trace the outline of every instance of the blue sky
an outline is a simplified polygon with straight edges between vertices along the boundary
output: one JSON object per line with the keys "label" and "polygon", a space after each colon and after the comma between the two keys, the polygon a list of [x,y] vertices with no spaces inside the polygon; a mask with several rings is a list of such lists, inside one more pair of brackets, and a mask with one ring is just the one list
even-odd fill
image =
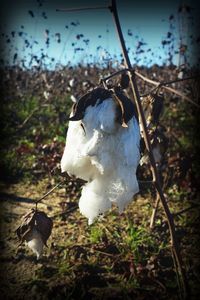
{"label": "blue sky", "polygon": [[[110,2],[105,0],[101,1],[94,0],[82,1],[65,1],[61,0],[53,1],[32,0],[24,1],[26,0],[14,1],[8,0],[6,1],[1,1],[2,5],[0,30],[1,38],[1,52],[4,51],[3,58],[11,63],[18,63],[23,59],[26,65],[37,65],[37,59],[43,55],[43,62],[49,67],[53,68],[57,64],[66,65],[68,62],[74,64],[79,62],[83,63],[96,62],[102,63],[111,59],[114,61],[120,61],[120,54],[121,52],[113,21],[112,15],[108,9],[71,12],[58,12],[57,9],[85,6],[108,6]],[[126,43],[132,63],[148,65],[155,63],[161,64],[168,61],[168,52],[178,50],[180,37],[178,30],[180,13],[178,13],[178,8],[183,1],[179,0],[169,1],[161,1],[153,0],[149,1],[139,0],[141,1],[118,0],[119,15]],[[184,29],[185,33],[184,42],[186,42],[191,53],[190,59],[190,63],[196,64],[197,54],[197,47],[191,44],[197,40],[199,31],[197,22],[199,14],[199,10],[197,1],[191,0],[184,1],[188,7],[192,7],[190,15],[189,13],[182,14],[182,22],[184,22]],[[161,42],[167,39],[167,35],[169,31],[172,33],[171,38],[174,38],[174,42],[163,46]],[[178,64],[178,54],[174,54],[173,62]],[[31,56],[36,58],[31,61]],[[169,19],[172,14],[173,18]]]}

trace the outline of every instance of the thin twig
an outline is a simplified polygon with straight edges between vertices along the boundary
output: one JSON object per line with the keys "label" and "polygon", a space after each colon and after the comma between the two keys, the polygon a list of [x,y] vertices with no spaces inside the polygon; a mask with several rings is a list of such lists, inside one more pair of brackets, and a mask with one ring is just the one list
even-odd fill
{"label": "thin twig", "polygon": [[[183,81],[183,79],[176,80],[167,82],[162,82],[164,83],[157,82],[148,78],[137,71],[135,71],[135,75],[136,75],[142,79],[143,80],[151,84],[156,85],[156,88],[152,90],[149,94],[154,90],[158,88],[162,88],[179,96],[187,101],[191,103],[197,107],[200,108],[200,106],[186,95],[181,92],[174,89],[170,87],[166,86],[165,85],[180,81]],[[192,79],[193,78],[189,77],[188,80]]]}
{"label": "thin twig", "polygon": [[78,205],[76,206],[71,208],[61,213],[55,214],[50,218],[55,218],[64,216],[68,215],[73,212],[77,210],[78,209]]}
{"label": "thin twig", "polygon": [[57,12],[71,12],[78,11],[91,10],[102,9],[106,9],[109,7],[105,6],[95,6],[93,7],[79,7],[75,8],[63,9],[56,9]]}
{"label": "thin twig", "polygon": [[174,218],[175,217],[179,216],[184,213],[192,209],[194,209],[200,206],[197,204],[195,204],[190,206],[189,207],[175,213],[173,213]]}
{"label": "thin twig", "polygon": [[183,146],[181,142],[179,140],[175,133],[171,131],[170,134],[179,147],[182,148]]}
{"label": "thin twig", "polygon": [[117,71],[108,76],[104,77],[100,79],[100,83],[103,82],[105,82],[111,78],[115,76],[120,74],[121,73],[128,72],[126,71],[131,71],[134,69],[125,68],[124,69]]}
{"label": "thin twig", "polygon": [[36,112],[41,108],[39,107],[37,107],[34,109],[33,110],[27,117],[18,127],[18,129],[22,129],[31,118],[34,114]]}
{"label": "thin twig", "polygon": [[153,184],[155,183],[151,180],[138,180],[138,183],[143,184]]}
{"label": "thin twig", "polygon": [[36,112],[47,105],[47,100],[46,100],[42,103],[43,104],[33,109],[31,112],[25,119],[21,124],[19,124],[17,129],[21,130],[27,123],[32,117]]}
{"label": "thin twig", "polygon": [[157,211],[159,206],[160,198],[158,194],[159,193],[157,193],[155,206],[154,206],[151,217],[150,222],[150,228],[151,230],[154,226],[155,222],[155,217],[157,213]]}
{"label": "thin twig", "polygon": [[[150,94],[159,88],[163,86],[167,86],[167,85],[175,83],[184,81],[189,80],[191,80],[199,78],[199,76],[193,76],[189,77],[186,77],[181,79],[177,79],[169,81],[163,82],[165,81],[158,83],[158,86],[157,86],[151,90],[151,91],[146,94],[142,95],[143,97],[148,95]],[[144,76],[143,74],[142,76]],[[138,73],[139,75],[139,72]]]}
{"label": "thin twig", "polygon": [[[121,253],[118,254],[114,253],[110,253],[106,252],[96,249],[92,248],[93,251],[96,252],[97,252],[104,255],[112,257],[119,258],[121,255]],[[91,250],[91,245],[90,247],[86,246],[83,246],[89,250]]]}
{"label": "thin twig", "polygon": [[[117,261],[117,259],[121,256],[121,253],[118,254],[114,253],[110,253],[106,252],[96,249],[92,248],[92,251],[95,252],[99,253],[103,255],[105,255],[111,257],[115,257]],[[74,245],[70,247],[69,246],[69,250],[72,250],[73,248],[80,247],[88,249],[90,252],[91,250],[91,244],[83,245],[85,244],[76,244]]]}
{"label": "thin twig", "polygon": [[37,209],[37,204],[40,202],[50,194],[59,186],[64,183],[62,182],[64,181],[61,181],[57,184],[50,190],[44,195],[42,197],[35,201],[36,207]]}

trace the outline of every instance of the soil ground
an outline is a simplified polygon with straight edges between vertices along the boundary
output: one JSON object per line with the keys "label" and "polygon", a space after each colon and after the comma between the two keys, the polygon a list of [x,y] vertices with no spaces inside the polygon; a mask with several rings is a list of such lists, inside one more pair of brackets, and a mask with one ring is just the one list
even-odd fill
{"label": "soil ground", "polygon": [[[44,251],[43,257],[37,261],[35,256],[24,244],[18,247],[19,243],[16,236],[15,230],[19,226],[21,217],[29,210],[34,207],[34,201],[42,196],[50,187],[48,180],[44,180],[37,184],[20,183],[7,186],[3,184],[1,195],[1,240],[0,244],[1,250],[1,295],[3,299],[78,299],[126,299],[178,299],[177,288],[173,266],[167,241],[169,232],[166,228],[166,222],[162,223],[158,217],[154,235],[149,229],[149,218],[151,214],[151,208],[149,199],[138,196],[136,200],[131,203],[123,214],[119,215],[115,208],[92,226],[87,226],[87,221],[80,213],[78,209],[73,211],[78,201],[75,196],[73,201],[69,203],[69,198],[66,194],[66,189],[62,187],[57,189],[39,205],[39,209],[44,211],[53,219],[54,223],[52,234],[48,241],[48,247]],[[191,299],[198,299],[198,271],[198,249],[194,247],[197,232],[186,227],[178,231],[181,236],[192,234],[190,238],[191,244],[185,247],[186,242],[182,241],[184,259],[193,289]],[[136,226],[139,233],[133,233]],[[192,218],[193,222],[197,222],[197,218]]]}

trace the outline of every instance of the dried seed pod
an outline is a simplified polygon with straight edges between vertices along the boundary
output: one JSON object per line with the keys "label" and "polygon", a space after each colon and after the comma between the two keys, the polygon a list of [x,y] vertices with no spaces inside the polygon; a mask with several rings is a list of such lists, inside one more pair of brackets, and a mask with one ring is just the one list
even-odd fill
{"label": "dried seed pod", "polygon": [[117,122],[121,124],[122,127],[128,127],[127,123],[129,122],[132,117],[137,115],[136,112],[135,107],[132,101],[128,98],[125,95],[120,89],[121,88],[117,88],[113,89],[114,93],[113,92],[113,97],[116,102],[117,106]]}
{"label": "dried seed pod", "polygon": [[17,228],[16,233],[21,243],[22,244],[25,240],[27,244],[37,255],[37,258],[39,258],[42,252],[44,244],[46,247],[47,245],[46,243],[50,235],[52,230],[53,224],[52,220],[43,212],[38,210],[32,209],[32,210],[22,217],[22,221],[21,225]]}
{"label": "dried seed pod", "polygon": [[116,121],[122,125],[122,127],[128,127],[127,123],[128,123],[131,118],[135,115],[136,117],[136,113],[134,105],[130,99],[126,97],[122,90],[118,87],[111,90],[106,89],[98,87],[88,92],[82,97],[80,98],[78,102],[74,104],[72,110],[73,116],[69,117],[69,121],[76,121],[81,120],[84,118],[85,112],[88,106],[92,106],[99,105],[104,101],[108,99],[113,98],[115,101],[117,105],[117,114]]}
{"label": "dried seed pod", "polygon": [[151,123],[155,125],[158,125],[160,117],[163,111],[164,98],[162,94],[161,93],[159,94],[155,93],[154,95],[153,93],[142,99],[142,105],[145,117],[147,124],[148,127],[150,123]]}
{"label": "dried seed pod", "polygon": [[[168,146],[168,140],[164,132],[164,129],[161,127],[149,131],[152,148],[153,153],[155,161],[158,164],[160,164],[167,150]],[[149,161],[147,150],[143,148],[143,156],[142,156],[140,161],[140,165],[147,164]]]}
{"label": "dried seed pod", "polygon": [[122,73],[121,76],[120,80],[120,84],[119,84],[122,89],[127,89],[129,85],[130,80],[128,74]]}
{"label": "dried seed pod", "polygon": [[73,114],[74,115],[69,118],[70,121],[75,121],[82,120],[84,116],[86,110],[88,106],[94,106],[98,103],[97,102],[100,104],[103,101],[109,98],[111,98],[112,93],[108,90],[101,88],[96,88],[88,92],[79,99],[78,102],[73,105],[73,111],[72,109]]}
{"label": "dried seed pod", "polygon": [[152,120],[152,108],[153,110],[152,103],[152,98],[149,94],[149,96],[147,96],[143,98],[141,103],[143,108],[144,115],[146,120],[147,126],[148,127]]}
{"label": "dried seed pod", "polygon": [[153,99],[152,104],[152,121],[154,124],[158,124],[160,117],[163,111],[164,98],[162,94],[154,94],[153,96],[152,94]]}

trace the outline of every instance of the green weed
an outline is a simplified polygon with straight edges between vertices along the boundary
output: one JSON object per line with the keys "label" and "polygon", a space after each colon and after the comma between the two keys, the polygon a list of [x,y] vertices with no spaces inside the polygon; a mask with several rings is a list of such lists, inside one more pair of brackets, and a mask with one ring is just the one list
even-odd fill
{"label": "green weed", "polygon": [[90,242],[92,243],[96,243],[100,242],[102,237],[104,234],[104,233],[103,229],[98,226],[92,226],[90,231],[89,238]]}

